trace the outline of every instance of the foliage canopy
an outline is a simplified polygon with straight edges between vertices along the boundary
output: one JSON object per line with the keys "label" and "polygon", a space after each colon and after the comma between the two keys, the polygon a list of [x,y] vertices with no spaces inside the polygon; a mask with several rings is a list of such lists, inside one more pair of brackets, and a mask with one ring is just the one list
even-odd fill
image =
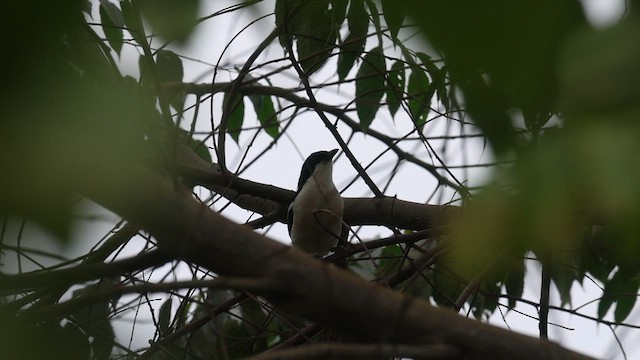
{"label": "foliage canopy", "polygon": [[[203,16],[204,1],[89,1],[39,2],[37,11],[21,2],[9,1],[1,26],[7,36],[5,46],[16,56],[6,56],[0,127],[0,210],[4,216],[0,241],[0,347],[14,358],[185,358],[239,358],[280,351],[301,343],[299,356],[383,354],[388,357],[421,357],[423,351],[453,357],[496,355],[505,359],[514,354],[499,342],[532,345],[531,357],[566,351],[521,337],[488,336],[468,345],[472,330],[450,330],[446,322],[465,321],[444,312],[406,305],[407,313],[433,311],[433,324],[442,325],[443,334],[386,328],[391,320],[366,313],[384,305],[378,298],[412,302],[398,292],[484,320],[501,309],[513,310],[519,302],[536,306],[541,338],[546,337],[550,309],[587,317],[572,305],[571,286],[592,282],[603,288],[594,321],[610,326],[626,326],[639,290],[640,183],[637,73],[640,61],[635,44],[640,25],[634,13],[606,31],[589,28],[578,1],[497,1],[492,5],[470,1],[277,0],[236,2]],[[344,191],[356,183],[373,198],[345,198],[345,221],[353,229],[377,225],[382,238],[363,241],[356,230],[349,234],[350,244],[328,258],[369,282],[395,290],[372,295],[371,308],[350,308],[358,316],[371,316],[371,324],[338,325],[348,306],[312,300],[324,290],[315,282],[307,288],[281,289],[290,269],[310,279],[326,267],[265,239],[256,232],[282,222],[294,192],[242,176],[290,138],[301,121],[321,122],[341,150],[341,159],[351,174]],[[258,28],[255,48],[227,63],[227,43],[207,74],[210,81],[198,84],[186,75],[194,60],[181,54],[202,25],[249,14],[254,18],[235,35]],[[48,249],[52,242],[68,248],[80,199],[90,200],[122,217],[103,238],[86,239],[93,248],[75,260]],[[151,344],[138,350],[116,338],[115,320],[127,319],[133,334],[140,311],[154,324]],[[415,184],[419,195],[407,201],[385,196],[396,177],[413,176],[401,170],[409,163],[426,181]],[[525,274],[531,263],[540,264],[542,285],[538,299],[524,299]],[[35,239],[36,249],[21,244],[25,224],[39,224],[56,240]],[[292,262],[275,271],[256,260],[266,256],[257,249],[270,249]],[[326,276],[345,289],[363,282],[331,266]],[[220,219],[218,212],[242,222],[228,207],[261,216],[241,226]],[[492,180],[482,186],[471,182],[473,167],[491,167]],[[481,150],[492,162],[468,160],[468,145]],[[556,286],[562,303],[549,304],[550,283]],[[371,175],[381,159],[387,159],[382,177]],[[365,142],[374,141],[382,150],[373,156]],[[263,32],[259,21],[269,21],[269,31]],[[135,62],[135,77],[124,73]],[[432,344],[441,334],[445,346]],[[485,326],[486,334],[504,334]],[[294,292],[296,302],[282,295]],[[398,347],[380,347],[389,340]]]}

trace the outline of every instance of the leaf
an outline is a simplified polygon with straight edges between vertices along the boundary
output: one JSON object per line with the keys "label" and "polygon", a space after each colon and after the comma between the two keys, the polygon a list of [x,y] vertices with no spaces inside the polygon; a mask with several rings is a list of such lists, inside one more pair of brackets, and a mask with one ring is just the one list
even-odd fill
{"label": "leaf", "polygon": [[233,321],[227,321],[224,325],[222,332],[220,333],[221,341],[216,342],[216,353],[225,353],[229,359],[236,359],[244,357],[253,353],[252,345],[254,345],[254,337],[248,328],[249,325],[243,322]]}
{"label": "leaf", "polygon": [[[455,301],[461,292],[462,288],[456,279],[451,276],[440,271],[434,271],[433,280],[433,284],[434,288],[432,292],[434,301],[441,306],[450,308],[454,305]],[[477,298],[483,298],[482,296]]]}
{"label": "leaf", "polygon": [[108,42],[112,49],[120,56],[121,51],[123,44],[123,35],[124,19],[120,10],[116,5],[105,0],[101,0],[99,10],[102,28]]}
{"label": "leaf", "polygon": [[183,68],[182,61],[179,56],[172,51],[168,50],[158,50],[156,54],[156,60],[159,79],[162,82],[178,82],[182,81],[183,77]]}
{"label": "leaf", "polygon": [[275,139],[279,134],[278,122],[272,101],[270,97],[265,95],[250,95],[249,98],[253,104],[255,110],[259,121],[266,133]]}
{"label": "leaf", "polygon": [[140,73],[140,85],[148,85],[153,84],[153,77],[151,73],[152,68],[150,63],[151,59],[148,58],[144,55],[140,55],[138,60],[138,64]]}
{"label": "leaf", "polygon": [[363,0],[353,0],[350,4],[347,16],[349,30],[349,34],[345,40],[341,44],[341,51],[338,58],[338,74],[340,80],[344,80],[354,64],[356,60],[362,53],[365,47],[367,36],[369,19],[365,9]]}
{"label": "leaf", "polygon": [[636,285],[634,293],[629,293],[620,297],[617,302],[616,308],[614,314],[614,320],[619,323],[623,322],[628,316],[636,303],[637,297],[636,293],[638,289]]}
{"label": "leaf", "polygon": [[404,92],[406,77],[404,67],[405,67],[405,63],[399,60],[393,63],[387,75],[387,84],[386,99],[389,110],[392,116],[394,116],[401,105],[401,101],[404,96]]}
{"label": "leaf", "polygon": [[227,119],[227,130],[228,134],[232,137],[235,142],[238,143],[239,138],[243,123],[244,119],[244,104],[242,96],[236,95],[233,98],[233,104],[230,106],[226,105],[229,100],[227,92],[225,94],[223,102],[225,110],[229,108],[230,113]]}
{"label": "leaf", "polygon": [[142,23],[138,12],[133,6],[129,0],[122,0],[120,3],[122,13],[126,27],[129,32],[138,45],[142,46],[148,43],[145,37],[144,27]]}
{"label": "leaf", "polygon": [[[85,333],[93,338],[91,345],[95,358],[101,360],[105,360],[109,358],[114,344],[115,334],[110,319],[110,312],[109,307],[110,299],[104,299],[102,300],[93,302],[88,306],[77,310],[72,316],[77,324]],[[84,288],[74,291],[73,298],[90,293],[101,287],[101,283],[89,285]]]}
{"label": "leaf", "polygon": [[267,316],[262,307],[256,300],[252,299],[248,299],[240,304],[240,308],[243,319],[245,321],[249,324],[260,325],[266,320]]}
{"label": "leaf", "polygon": [[400,266],[403,253],[402,249],[397,245],[394,244],[384,247],[380,255],[380,259],[379,264],[376,270],[376,276],[388,276],[398,271]]}
{"label": "leaf", "polygon": [[409,110],[411,116],[417,128],[420,129],[425,124],[430,108],[430,97],[428,92],[430,83],[428,78],[423,69],[416,67],[412,67],[408,82]]}
{"label": "leaf", "polygon": [[291,20],[292,26],[291,30],[296,39],[296,45],[299,63],[305,72],[309,75],[322,67],[329,57],[333,49],[337,37],[338,29],[333,20],[329,4],[327,0],[311,0],[304,3],[300,10]]}
{"label": "leaf", "polygon": [[163,336],[168,334],[171,330],[170,322],[171,322],[172,299],[170,297],[161,305],[158,316],[158,329],[159,333]]}
{"label": "leaf", "polygon": [[339,29],[344,21],[346,13],[347,6],[348,4],[348,0],[331,0],[331,10],[332,20],[336,28]]}
{"label": "leaf", "polygon": [[561,306],[571,303],[571,289],[573,284],[576,280],[578,275],[576,269],[581,267],[573,253],[569,252],[559,252],[553,254],[553,259],[554,263],[551,267],[551,277],[559,293],[561,300]]}
{"label": "leaf", "polygon": [[81,6],[81,10],[84,12],[92,18],[92,4],[91,0],[84,0]]}
{"label": "leaf", "polygon": [[519,258],[518,262],[514,260],[509,268],[506,273],[506,278],[504,282],[507,295],[509,295],[508,304],[511,309],[516,306],[516,299],[521,298],[523,292],[525,271],[525,265],[523,260]]}
{"label": "leaf", "polygon": [[176,40],[180,42],[184,42],[192,32],[197,23],[198,12],[199,4],[199,0],[182,0],[178,1],[172,0],[137,0],[137,4],[145,19],[149,21],[154,30],[163,38],[169,40]]}
{"label": "leaf", "polygon": [[[613,276],[616,281],[616,284],[611,295],[616,296],[616,308],[614,314],[614,320],[619,323],[624,321],[628,316],[636,303],[638,290],[640,282],[637,276],[634,272],[622,268]],[[607,288],[605,288],[605,293],[607,292]]]}
{"label": "leaf", "polygon": [[393,0],[381,0],[383,15],[388,27],[391,34],[392,39],[397,42],[398,40],[398,32],[402,25],[405,16],[404,11],[404,6],[400,5],[397,1]]}
{"label": "leaf", "polygon": [[366,54],[356,76],[356,109],[363,129],[368,129],[374,118],[380,106],[380,102],[384,94],[385,78],[385,63],[382,48],[378,47]]}
{"label": "leaf", "polygon": [[[160,82],[182,82],[183,78],[183,66],[181,58],[171,50],[159,50],[156,54],[156,66]],[[168,91],[166,94],[171,105],[178,111],[182,110],[184,103],[184,94],[180,91],[175,91],[170,93]]]}
{"label": "leaf", "polygon": [[431,76],[433,78],[439,76],[440,72],[440,70],[435,64],[430,56],[422,52],[417,52],[416,55],[420,60],[422,64],[422,68],[423,66]]}
{"label": "leaf", "polygon": [[209,150],[204,142],[199,140],[191,139],[189,141],[189,145],[193,150],[200,158],[208,163],[212,163],[212,158],[210,153]]}
{"label": "leaf", "polygon": [[622,322],[627,318],[636,302],[638,290],[640,283],[637,277],[632,274],[634,273],[623,269],[617,270],[612,279],[605,284],[605,288],[601,299],[598,305],[598,318],[602,319],[606,314],[615,301],[616,307],[614,314],[614,318],[616,322]]}
{"label": "leaf", "polygon": [[[374,2],[370,0],[366,0],[367,7],[369,8],[369,12],[371,15],[371,19],[377,34],[380,41],[382,40],[381,33],[382,35],[382,30],[380,20],[380,15],[378,10],[377,7]],[[382,46],[381,42],[378,46]]]}

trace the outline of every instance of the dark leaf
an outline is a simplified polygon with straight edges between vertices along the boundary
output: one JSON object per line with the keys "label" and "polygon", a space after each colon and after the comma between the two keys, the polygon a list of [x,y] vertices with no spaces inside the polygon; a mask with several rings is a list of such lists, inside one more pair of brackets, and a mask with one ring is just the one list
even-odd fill
{"label": "dark leaf", "polygon": [[402,262],[402,258],[403,252],[400,246],[394,244],[384,247],[381,253],[378,267],[376,269],[376,276],[381,276],[385,277],[389,276],[398,271],[400,266]]}
{"label": "dark leaf", "polygon": [[405,63],[399,60],[393,63],[388,73],[386,95],[387,105],[392,116],[394,116],[401,104],[401,102],[405,92],[405,83],[406,79],[404,67],[405,67]]}
{"label": "dark leaf", "polygon": [[240,304],[240,308],[243,319],[245,321],[249,324],[260,325],[264,322],[267,316],[262,307],[256,300],[252,299],[248,299]]}
{"label": "dark leaf", "polygon": [[521,298],[523,292],[525,271],[525,266],[524,262],[521,258],[519,261],[513,261],[511,265],[506,273],[505,286],[507,295],[509,295],[508,304],[509,302],[509,308],[514,308],[516,305],[516,299]]}
{"label": "dark leaf", "polygon": [[171,324],[172,299],[170,297],[161,305],[158,316],[158,328],[157,326],[159,332],[162,336],[166,335],[170,332],[171,328],[170,324]]}
{"label": "dark leaf", "polygon": [[140,55],[138,60],[138,64],[140,73],[140,85],[149,85],[153,84],[152,68],[150,62],[154,60],[148,58],[144,55]]}
{"label": "dark leaf", "polygon": [[638,287],[636,286],[633,293],[628,293],[620,297],[617,302],[616,308],[614,314],[614,320],[620,323],[626,320],[626,319],[635,305],[637,298],[637,293]]}
{"label": "dark leaf", "polygon": [[[156,55],[156,62],[159,80],[162,82],[182,82],[183,78],[183,66],[181,58],[171,50],[159,50]],[[166,94],[171,105],[178,111],[182,110],[184,102],[184,95],[181,91],[171,92],[172,93],[167,92]]]}
{"label": "dark leaf", "polygon": [[123,35],[124,19],[120,10],[116,5],[107,1],[101,1],[100,4],[99,10],[101,21],[103,31],[109,44],[116,53],[120,55],[123,44]]}
{"label": "dark leaf", "polygon": [[138,45],[148,44],[145,36],[144,27],[141,21],[140,16],[137,10],[133,6],[129,0],[124,0],[120,2],[122,13],[126,27],[129,32]]}
{"label": "dark leaf", "polygon": [[269,96],[250,95],[249,97],[253,105],[256,112],[257,117],[265,132],[275,139],[279,134],[278,122],[272,101]]}
{"label": "dark leaf", "polygon": [[412,67],[408,83],[409,108],[410,114],[417,128],[420,129],[425,124],[430,108],[430,103],[429,88],[430,82],[428,77],[422,68],[416,67]]}
{"label": "dark leaf", "polygon": [[384,56],[381,48],[377,47],[367,53],[363,59],[362,65],[358,71],[356,81],[356,109],[363,129],[368,129],[374,118],[380,106],[381,100],[384,94],[385,80],[384,76],[386,71]]}
{"label": "dark leaf", "polygon": [[331,12],[334,25],[336,28],[340,28],[345,19],[346,11],[348,3],[348,0],[331,0]]}
{"label": "dark leaf", "polygon": [[183,0],[179,1],[171,0],[136,0],[140,10],[156,32],[162,37],[168,40],[177,40],[182,42],[186,40],[197,23],[199,0]]}
{"label": "dark leaf", "polygon": [[191,139],[190,138],[189,145],[200,158],[208,163],[212,163],[212,160],[211,155],[208,148],[204,142],[199,140]]}
{"label": "dark leaf", "polygon": [[[110,299],[105,299],[101,301],[94,301],[88,306],[80,309],[72,315],[76,323],[85,333],[93,338],[91,345],[95,358],[101,360],[109,359],[114,344],[115,334],[110,319],[110,309],[109,307]],[[99,283],[74,291],[73,296],[75,297],[90,293],[101,287]]]}
{"label": "dark leaf", "polygon": [[301,6],[300,11],[295,14],[291,20],[291,30],[296,39],[298,59],[301,66],[307,74],[311,74],[322,67],[329,57],[333,49],[337,35],[338,28],[333,21],[330,6],[328,0],[311,0],[306,2]]}
{"label": "dark leaf", "polygon": [[457,280],[450,275],[439,271],[434,271],[433,281],[434,287],[433,292],[433,298],[436,303],[441,306],[450,308],[454,305],[457,298],[461,292],[462,288]]}
{"label": "dark leaf", "polygon": [[390,32],[391,36],[394,41],[398,41],[398,32],[402,25],[404,18],[404,6],[400,5],[397,1],[391,0],[382,0],[382,8],[384,17]]}
{"label": "dark leaf", "polygon": [[91,17],[92,17],[91,12],[92,14],[92,2],[89,0],[84,0],[81,6],[82,11],[89,15]]}
{"label": "dark leaf", "polygon": [[168,50],[159,50],[156,54],[156,60],[159,79],[162,82],[181,82],[183,78],[183,68],[182,61],[179,56],[172,51]]}
{"label": "dark leaf", "polygon": [[[244,357],[253,353],[252,346],[250,345],[254,344],[254,338],[248,328],[248,324],[241,322],[230,320],[225,323],[222,332],[220,333],[221,341],[216,342],[216,352],[220,353],[224,352],[229,359],[236,359]],[[222,347],[224,343],[225,348],[223,351]]]}
{"label": "dark leaf", "polygon": [[344,80],[353,66],[357,58],[361,55],[364,50],[367,37],[368,23],[369,19],[365,9],[363,0],[355,0],[350,2],[349,11],[347,15],[349,31],[349,36],[341,43],[341,51],[338,60],[338,74],[340,80]]}
{"label": "dark leaf", "polygon": [[[371,20],[374,25],[376,32],[378,34],[378,38],[381,42],[382,36],[381,35],[382,33],[382,29],[380,21],[380,15],[378,10],[377,7],[374,2],[370,0],[366,0],[367,7],[369,8],[369,12],[371,16]],[[379,46],[383,46],[380,42]]]}
{"label": "dark leaf", "polygon": [[237,144],[238,142],[244,119],[244,106],[243,97],[237,95],[232,98],[233,102],[230,106],[226,105],[229,100],[228,94],[226,92],[225,94],[223,102],[225,109],[229,109],[230,113],[228,117],[227,128],[227,132],[233,139]]}

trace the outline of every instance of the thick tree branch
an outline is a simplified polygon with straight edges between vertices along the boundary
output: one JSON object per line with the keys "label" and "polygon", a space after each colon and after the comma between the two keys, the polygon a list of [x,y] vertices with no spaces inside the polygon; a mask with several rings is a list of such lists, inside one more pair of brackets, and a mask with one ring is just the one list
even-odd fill
{"label": "thick tree branch", "polygon": [[[263,215],[279,212],[278,221],[286,222],[286,208],[293,199],[296,192],[274,186],[253,182],[219,170],[215,165],[208,164],[200,159],[188,149],[184,149],[182,156],[178,157],[178,171],[192,182],[199,184],[223,196],[242,208],[259,213]],[[403,229],[418,230],[432,229],[446,224],[450,216],[454,216],[459,210],[457,206],[423,204],[406,201],[390,197],[378,198],[344,198],[345,209],[344,220],[350,225],[378,225]]]}
{"label": "thick tree branch", "polygon": [[[271,282],[287,284],[286,290],[259,293],[274,304],[304,316],[330,328],[347,339],[380,343],[420,344],[436,340],[459,349],[465,359],[530,359],[553,358],[584,359],[588,357],[569,351],[555,344],[519,334],[461,317],[451,311],[433,307],[422,301],[367,282],[354,275],[310,257],[302,252],[262,236],[248,228],[231,222],[192,198],[188,190],[175,189],[174,184],[149,170],[134,165],[126,166],[121,162],[101,165],[85,179],[78,179],[79,190],[87,196],[147,230],[158,240],[158,246],[166,252],[209,269],[223,276],[262,278]],[[114,172],[119,174],[126,173],[126,177],[113,176]]]}

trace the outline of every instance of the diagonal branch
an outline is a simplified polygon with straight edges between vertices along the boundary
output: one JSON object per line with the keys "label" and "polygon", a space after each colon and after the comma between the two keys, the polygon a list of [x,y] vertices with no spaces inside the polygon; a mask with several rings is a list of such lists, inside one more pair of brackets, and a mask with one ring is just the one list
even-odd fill
{"label": "diagonal branch", "polygon": [[[233,223],[192,198],[189,191],[176,189],[172,183],[153,172],[122,160],[100,165],[77,179],[76,187],[85,195],[145,229],[157,239],[159,248],[174,256],[202,266],[220,275],[244,278],[260,278],[288,285],[286,289],[256,293],[276,305],[306,317],[328,327],[346,339],[370,342],[417,344],[438,340],[459,349],[465,359],[527,359],[558,358],[589,359],[586,356],[570,351],[550,342],[526,336],[461,317],[449,310],[432,307],[427,303],[369,283],[354,275],[310,257],[302,252],[265,237],[244,226]],[[127,174],[127,178],[113,176],[113,172]]]}

